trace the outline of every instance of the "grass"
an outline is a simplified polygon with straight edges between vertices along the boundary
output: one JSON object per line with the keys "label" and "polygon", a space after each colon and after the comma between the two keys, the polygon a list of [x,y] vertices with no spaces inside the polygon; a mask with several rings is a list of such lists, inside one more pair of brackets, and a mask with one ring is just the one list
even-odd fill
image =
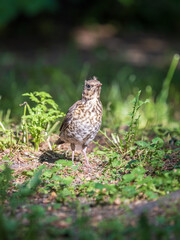
{"label": "grass", "polygon": [[[162,69],[155,67],[136,67],[125,64],[122,64],[118,57],[115,60],[106,49],[103,49],[106,57],[103,59],[101,58],[102,54],[96,54],[99,50],[97,49],[93,52],[91,57],[94,61],[90,62],[90,61],[85,62],[82,57],[78,55],[77,50],[73,49],[70,46],[70,49],[67,53],[63,55],[63,59],[59,59],[54,65],[48,64],[41,58],[39,58],[33,62],[28,62],[18,59],[15,55],[9,54],[5,54],[1,56],[0,61],[2,68],[0,85],[1,93],[1,109],[5,113],[7,109],[11,109],[11,117],[16,118],[22,116],[22,108],[18,107],[24,100],[22,94],[26,92],[44,91],[49,93],[60,107],[62,111],[66,112],[69,106],[74,102],[80,98],[82,90],[82,86],[85,79],[96,75],[103,84],[103,90],[101,96],[104,107],[104,126],[110,124],[116,127],[125,122],[127,118],[129,103],[138,90],[142,89],[142,99],[151,99],[154,103],[160,97],[163,83],[169,66],[166,66]],[[174,113],[178,111],[179,93],[179,71],[178,68],[173,78],[173,80],[168,88],[168,99],[171,103],[170,112],[170,116],[171,122],[174,118]],[[154,108],[152,105],[151,109],[147,109],[146,114]],[[150,115],[149,118],[155,117]],[[154,115],[158,111],[154,111]]]}
{"label": "grass", "polygon": [[[55,67],[46,68],[40,64],[30,69],[26,69],[29,79],[33,79],[25,86],[21,86],[20,90],[15,84],[22,69],[19,65],[15,71],[6,78],[15,83],[9,93],[2,89],[13,98],[14,90],[19,90],[19,94],[12,103],[13,114],[22,112],[18,106],[22,102],[21,91],[25,89],[32,92],[23,95],[29,98],[27,102],[23,104],[24,110],[21,114],[21,120],[17,122],[11,118],[10,111],[0,113],[0,150],[1,154],[0,189],[0,231],[4,239],[116,239],[178,239],[179,233],[179,211],[178,198],[171,198],[171,194],[180,189],[179,140],[180,134],[178,121],[172,118],[170,103],[172,79],[180,56],[175,55],[170,66],[167,76],[155,97],[153,86],[147,86],[141,91],[137,88],[130,93],[131,84],[125,80],[121,90],[118,78],[114,77],[109,86],[108,77],[113,73],[107,69],[103,69],[107,75],[103,77],[104,83],[103,88],[104,118],[102,130],[98,136],[95,149],[90,155],[92,169],[87,169],[81,161],[76,161],[76,167],[69,161],[66,147],[59,152],[50,142],[54,142],[52,132],[56,130],[57,118],[62,117],[63,113],[49,94],[43,91],[32,91],[36,86],[37,77],[42,85],[42,90],[48,91],[47,78],[52,76],[52,83],[51,90],[58,101],[65,103],[64,110],[69,103],[69,99],[74,100],[83,87],[78,86],[73,92],[71,87],[76,85],[76,81],[67,74],[66,65],[62,66],[63,70]],[[75,68],[82,65],[77,63],[71,70],[75,77],[83,80],[90,72],[88,65],[84,65],[78,76]],[[126,80],[133,69],[122,69],[118,74]],[[146,208],[145,203],[150,204],[154,200],[155,207]],[[53,83],[58,83],[61,76],[60,92]],[[138,206],[142,207],[146,210],[141,213]],[[122,95],[127,93],[126,101]],[[174,102],[177,96],[178,89],[174,97]],[[111,61],[112,67],[116,68]],[[1,103],[5,104],[3,98]]]}

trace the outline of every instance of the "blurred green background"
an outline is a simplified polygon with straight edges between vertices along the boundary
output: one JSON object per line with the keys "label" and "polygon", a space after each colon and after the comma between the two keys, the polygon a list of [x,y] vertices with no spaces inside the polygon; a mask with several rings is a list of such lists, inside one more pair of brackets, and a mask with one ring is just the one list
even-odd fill
{"label": "blurred green background", "polygon": [[163,107],[157,104],[163,90],[163,84],[174,54],[180,51],[180,0],[160,0],[156,1],[146,0],[106,0],[102,1],[88,0],[12,0],[0,0],[0,104],[1,118],[10,108],[12,117],[18,119],[24,110],[18,105],[26,100],[22,97],[22,93],[33,91],[46,91],[50,93],[62,110],[66,112],[69,106],[81,96],[83,81],[95,75],[103,83],[102,92],[102,100],[104,107],[104,126],[110,126],[117,127],[126,120],[130,101],[140,88],[142,92],[142,99],[148,98],[152,101],[144,111],[144,116],[142,116],[143,126],[149,122],[154,124],[176,122],[180,120],[179,102],[180,98],[180,71],[178,66],[168,89],[168,97],[165,101]]}

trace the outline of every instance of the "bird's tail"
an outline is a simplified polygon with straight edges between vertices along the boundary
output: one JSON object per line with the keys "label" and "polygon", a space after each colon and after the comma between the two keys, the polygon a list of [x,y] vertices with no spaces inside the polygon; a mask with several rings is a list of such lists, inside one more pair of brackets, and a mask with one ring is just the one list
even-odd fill
{"label": "bird's tail", "polygon": [[62,141],[60,138],[54,143],[57,145],[59,145],[64,143],[66,142]]}

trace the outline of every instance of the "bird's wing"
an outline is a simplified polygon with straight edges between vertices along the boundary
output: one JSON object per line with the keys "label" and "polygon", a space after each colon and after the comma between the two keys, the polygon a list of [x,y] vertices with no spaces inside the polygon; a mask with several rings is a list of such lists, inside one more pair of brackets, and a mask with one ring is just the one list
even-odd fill
{"label": "bird's wing", "polygon": [[69,108],[69,109],[60,127],[60,131],[64,131],[66,129],[70,122],[73,117],[73,114],[74,112],[78,107],[79,106],[81,105],[81,100],[80,100],[76,102]]}

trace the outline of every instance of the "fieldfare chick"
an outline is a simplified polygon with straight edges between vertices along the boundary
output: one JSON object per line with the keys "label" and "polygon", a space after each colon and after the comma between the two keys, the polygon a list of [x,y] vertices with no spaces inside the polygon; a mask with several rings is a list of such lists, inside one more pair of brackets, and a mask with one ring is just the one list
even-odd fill
{"label": "fieldfare chick", "polygon": [[89,162],[86,153],[87,145],[94,139],[98,132],[100,128],[102,119],[102,110],[103,112],[102,104],[100,100],[101,84],[96,77],[92,77],[94,78],[90,80],[85,80],[84,89],[82,95],[82,99],[76,102],[70,107],[60,128],[60,138],[56,142],[56,144],[69,143],[71,144],[72,154],[72,161],[74,165],[74,153],[76,145],[81,145],[85,157],[86,163],[90,167]]}

